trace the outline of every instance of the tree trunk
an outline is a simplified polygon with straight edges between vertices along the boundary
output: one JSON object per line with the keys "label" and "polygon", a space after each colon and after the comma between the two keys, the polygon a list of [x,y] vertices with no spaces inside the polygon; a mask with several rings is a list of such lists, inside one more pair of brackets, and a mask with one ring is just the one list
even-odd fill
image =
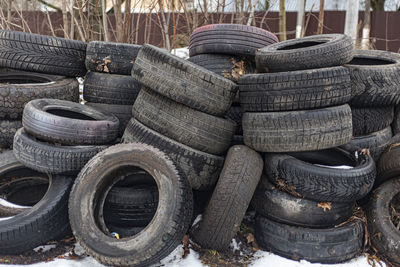
{"label": "tree trunk", "polygon": [[252,6],[251,7],[250,14],[248,19],[247,24],[248,25],[250,26],[252,23],[254,19],[255,6],[258,4],[259,0],[255,0]]}
{"label": "tree trunk", "polygon": [[348,4],[346,12],[345,25],[345,29],[344,33],[350,36],[355,44],[357,37],[357,27],[358,21],[359,5],[359,1],[354,1],[348,0]]}
{"label": "tree trunk", "polygon": [[125,6],[124,23],[123,40],[121,40],[125,43],[128,43],[129,36],[130,34],[131,16],[131,0],[126,0],[125,2]]}
{"label": "tree trunk", "polygon": [[305,0],[299,0],[298,3],[297,19],[296,28],[296,38],[300,38],[302,37],[302,33],[304,25],[305,4]]}
{"label": "tree trunk", "polygon": [[166,19],[164,9],[162,2],[162,0],[159,0],[159,9],[160,7],[159,13],[161,25],[162,35],[163,33],[164,44],[165,48],[169,51],[171,50],[171,47],[169,35],[169,17],[168,20]]}
{"label": "tree trunk", "polygon": [[12,0],[8,0],[7,5],[7,17],[8,29],[10,29],[11,18],[12,4]]}
{"label": "tree trunk", "polygon": [[122,23],[123,23],[122,17],[121,6],[121,0],[115,0],[114,7],[115,16],[116,20],[116,30],[117,42],[122,42],[123,34],[123,27]]}
{"label": "tree trunk", "polygon": [[109,42],[108,24],[108,20],[106,10],[107,6],[106,5],[106,0],[102,0],[102,19],[103,25],[104,37],[104,41]]}
{"label": "tree trunk", "polygon": [[369,49],[369,45],[370,29],[370,14],[371,4],[371,0],[365,0],[365,4],[364,21],[362,33],[361,49]]}
{"label": "tree trunk", "polygon": [[324,2],[325,2],[324,0],[320,0],[319,18],[319,19],[317,31],[317,34],[321,34],[323,33],[324,19]]}
{"label": "tree trunk", "polygon": [[62,9],[63,21],[64,33],[64,37],[66,38],[70,37],[68,36],[69,32],[69,24],[68,20],[67,5],[67,1],[65,0],[66,1],[62,1]]}
{"label": "tree trunk", "polygon": [[279,9],[280,7],[279,16],[279,27],[280,37],[280,41],[284,41],[287,39],[286,34],[286,19],[285,4],[285,0],[280,0]]}

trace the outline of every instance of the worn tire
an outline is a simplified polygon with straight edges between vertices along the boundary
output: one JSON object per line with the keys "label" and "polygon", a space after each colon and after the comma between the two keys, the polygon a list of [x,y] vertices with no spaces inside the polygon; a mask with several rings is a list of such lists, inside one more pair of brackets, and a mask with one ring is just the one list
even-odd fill
{"label": "worn tire", "polygon": [[352,112],[353,132],[353,136],[358,136],[367,135],[374,132],[379,131],[391,125],[393,121],[394,117],[394,106],[384,106],[382,107],[373,107],[363,108],[351,107]]}
{"label": "worn tire", "polygon": [[22,118],[24,106],[31,100],[41,98],[51,98],[78,102],[79,98],[79,84],[77,80],[73,78],[66,78],[62,76],[49,75],[45,74],[31,72],[17,71],[13,70],[0,74],[0,91],[2,92],[0,95],[0,118],[14,119],[18,119]]}
{"label": "worn tire", "polygon": [[37,140],[25,132],[23,127],[16,132],[14,139],[14,144],[13,149],[15,157],[26,166],[34,170],[45,173],[56,174],[75,174],[81,170],[88,160],[102,150],[106,148],[106,146],[59,146],[53,145]]}
{"label": "worn tire", "polygon": [[214,115],[223,115],[229,108],[236,93],[238,88],[235,83],[189,61],[180,58],[171,54],[167,51],[151,45],[144,45],[140,51],[132,70],[132,75],[138,82],[160,94],[178,102],[200,111]]}
{"label": "worn tire", "polygon": [[[354,154],[339,148],[334,148],[328,150],[305,152],[300,152],[289,154],[275,154],[269,153],[265,155],[265,172],[267,176],[274,184],[279,185],[284,188],[291,188],[300,196],[310,200],[326,202],[353,202],[367,195],[372,188],[375,180],[376,172],[376,167],[374,161],[370,156],[360,153]],[[354,167],[350,169],[340,169],[331,167],[343,165]]]}
{"label": "worn tire", "polygon": [[242,122],[244,143],[257,151],[264,152],[293,152],[300,151],[319,150],[339,146],[347,143],[351,140],[352,134],[352,120],[350,107],[346,104],[345,105],[312,110],[284,112],[266,112],[254,113],[244,112]]}
{"label": "worn tire", "polygon": [[347,103],[351,98],[350,76],[348,70],[343,67],[326,68],[307,70],[303,70],[288,72],[270,73],[245,75],[239,79],[240,103],[244,111],[253,112],[285,111],[292,110],[302,110],[341,105]]}
{"label": "worn tire", "polygon": [[85,100],[89,102],[100,103],[104,104],[127,105],[133,105],[134,102],[141,88],[141,84],[134,79],[130,76],[125,75],[107,74],[92,72],[88,72],[85,78],[84,83],[84,88],[83,95]]}
{"label": "worn tire", "polygon": [[[98,154],[87,163],[78,176],[72,189],[69,204],[69,213],[71,226],[74,235],[87,253],[103,264],[113,266],[148,266],[157,262],[171,253],[181,242],[190,224],[193,206],[193,198],[189,183],[185,177],[181,176],[173,163],[166,154],[155,148],[145,144],[137,143],[119,144],[109,148]],[[116,239],[110,236],[101,213],[107,191],[119,180],[113,175],[115,170],[123,171],[128,166],[141,168],[148,172],[157,182],[159,197],[157,212],[152,220],[143,231],[128,239]]]}
{"label": "worn tire", "polygon": [[233,121],[204,113],[190,108],[182,104],[173,101],[154,92],[149,89],[144,87],[140,92],[133,107],[132,113],[134,118],[155,131],[178,142],[204,152],[217,155],[223,154],[229,147],[234,133],[236,129],[236,125]]}
{"label": "worn tire", "polygon": [[400,201],[400,178],[396,178],[386,182],[376,189],[371,197],[366,211],[368,222],[368,228],[371,244],[383,258],[388,260],[395,266],[400,265],[400,231],[394,224],[392,220],[392,211],[390,206],[399,203],[393,203],[393,201]]}
{"label": "worn tire", "polygon": [[323,34],[288,40],[271,45],[260,49],[256,52],[255,57],[258,72],[275,72],[322,68],[342,65],[349,62],[353,57],[353,44],[351,38],[343,34]]}
{"label": "worn tire", "polygon": [[229,119],[235,122],[237,127],[236,128],[235,135],[243,135],[242,123],[243,111],[243,110],[240,105],[232,105],[225,115],[225,118]]}
{"label": "worn tire", "polygon": [[396,106],[394,110],[394,118],[391,127],[392,127],[393,135],[396,135],[400,133],[400,107],[398,106]]}
{"label": "worn tire", "polygon": [[190,57],[200,54],[207,54],[211,53],[222,54],[229,54],[237,56],[246,56],[250,57],[254,56],[257,49],[270,45],[279,41],[278,39],[274,34],[263,29],[251,26],[232,24],[210,24],[198,28],[194,30],[190,37],[189,48],[189,53]]}
{"label": "worn tire", "polygon": [[354,56],[353,60],[343,66],[348,68],[350,72],[353,96],[351,103],[352,106],[363,107],[374,107],[396,105],[400,102],[400,94],[398,90],[400,86],[400,79],[399,75],[400,69],[400,55],[397,53],[375,50],[356,50]]}
{"label": "worn tire", "polygon": [[84,61],[86,53],[86,43],[79,41],[43,35],[25,33],[16,31],[0,30],[0,67],[1,67],[52,74],[69,76],[71,77],[84,76],[86,72]]}
{"label": "worn tire", "polygon": [[232,146],[228,152],[223,169],[208,205],[199,224],[193,230],[192,238],[204,248],[214,249],[219,251],[226,250],[241,223],[252,197],[261,176],[263,167],[263,161],[260,155],[256,152],[245,146]]}
{"label": "worn tire", "polygon": [[67,101],[52,99],[37,99],[29,102],[25,107],[22,119],[22,123],[26,131],[34,136],[42,139],[46,141],[60,143],[64,145],[97,145],[109,144],[115,140],[118,134],[119,122],[117,117],[110,113],[106,113],[91,107]]}
{"label": "worn tire", "polygon": [[255,235],[257,242],[263,249],[292,260],[306,260],[313,263],[340,263],[354,258],[362,253],[364,241],[364,224],[360,219],[356,219],[339,227],[320,229],[315,229],[291,226],[273,221],[261,216],[257,216],[255,226]]}
{"label": "worn tire", "polygon": [[376,187],[385,182],[396,177],[400,177],[400,148],[397,144],[385,151],[381,156],[377,165],[377,178],[375,184]]}
{"label": "worn tire", "polygon": [[313,228],[326,228],[338,225],[349,219],[353,215],[354,202],[344,203],[333,202],[324,207],[324,203],[308,200],[293,196],[281,190],[277,187],[272,185],[268,180],[266,176],[262,176],[251,202],[257,213],[274,221],[294,226],[299,226]]}
{"label": "worn tire", "polygon": [[175,141],[152,130],[133,118],[132,117],[127,126],[123,138],[124,143],[142,142],[156,147],[168,154],[169,156],[180,169],[189,181],[193,189],[200,190],[205,190],[214,186],[222,169],[224,162],[224,157],[217,156],[199,151]]}
{"label": "worn tire", "polygon": [[138,45],[118,43],[97,41],[92,41],[88,43],[86,51],[86,57],[85,64],[87,69],[94,72],[100,72],[114,74],[126,75],[130,75],[132,68],[136,58],[139,51],[142,46]]}
{"label": "worn tire", "polygon": [[5,148],[7,149],[12,147],[13,146],[13,142],[14,136],[17,130],[22,127],[22,122],[18,120],[0,120],[0,148]]}

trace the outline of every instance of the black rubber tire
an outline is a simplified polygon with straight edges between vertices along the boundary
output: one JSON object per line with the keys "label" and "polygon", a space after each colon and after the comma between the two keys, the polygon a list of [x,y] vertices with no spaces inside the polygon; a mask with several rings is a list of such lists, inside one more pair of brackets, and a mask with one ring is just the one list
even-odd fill
{"label": "black rubber tire", "polygon": [[136,58],[139,51],[142,46],[138,45],[119,43],[96,41],[92,41],[88,43],[86,51],[86,57],[85,64],[87,69],[94,72],[100,72],[114,74],[126,75],[130,75],[132,68]]}
{"label": "black rubber tire", "polygon": [[86,75],[86,69],[84,64],[86,52],[86,43],[80,41],[44,35],[32,34],[16,31],[0,30],[0,67],[3,67],[22,70],[75,77],[80,77]]}
{"label": "black rubber tire", "polygon": [[[0,185],[0,197],[10,203],[26,207],[34,206],[36,204],[42,199],[46,192],[49,186],[48,179],[41,177],[36,177],[40,175],[35,174],[33,177],[29,176],[23,177],[13,177],[13,179],[7,183]],[[13,155],[13,151],[9,154]]]}
{"label": "black rubber tire", "polygon": [[141,88],[141,84],[134,79],[130,76],[125,75],[107,74],[92,72],[88,72],[85,78],[84,83],[84,87],[83,96],[86,101],[90,102],[106,104],[123,105],[133,105],[134,102]]}
{"label": "black rubber tire", "polygon": [[237,127],[236,128],[235,135],[243,135],[242,123],[243,111],[243,110],[240,105],[232,105],[225,115],[225,118],[229,119],[235,122]]}
{"label": "black rubber tire", "polygon": [[77,80],[73,78],[66,78],[62,76],[49,75],[45,74],[31,72],[17,71],[8,71],[8,72],[0,74],[0,91],[2,92],[0,95],[0,118],[14,119],[18,119],[22,118],[24,106],[31,100],[41,98],[51,98],[78,102],[79,98],[79,84]]}
{"label": "black rubber tire", "polygon": [[114,225],[111,225],[106,227],[110,228],[109,229],[110,233],[116,233],[118,234],[120,238],[125,238],[133,236],[137,234],[143,230],[145,228],[143,227],[122,227]]}
{"label": "black rubber tire", "polygon": [[323,68],[342,65],[351,61],[353,57],[353,43],[350,36],[342,34],[323,34],[288,40],[271,45],[260,49],[256,52],[255,57],[257,69],[260,72],[273,72],[288,71],[308,69]]}
{"label": "black rubber tire", "polygon": [[397,105],[400,101],[400,94],[398,90],[400,86],[400,78],[398,74],[400,71],[400,55],[397,53],[375,50],[356,50],[352,61],[343,66],[349,68],[351,80],[353,97],[350,103],[352,106],[363,107],[371,107]]}
{"label": "black rubber tire", "polygon": [[171,54],[167,51],[151,45],[144,45],[140,51],[132,70],[132,77],[145,86],[150,88],[156,92],[178,102],[200,111],[214,115],[223,115],[229,108],[238,89],[237,85],[233,82],[191,62],[180,58]]}
{"label": "black rubber tire", "polygon": [[248,74],[254,73],[255,69],[255,64],[248,59],[244,57],[240,57],[231,55],[221,54],[200,54],[189,58],[188,61],[192,62],[198,65],[215,73],[231,80],[237,82],[239,77],[243,75]]}
{"label": "black rubber tire", "polygon": [[352,135],[352,124],[351,109],[346,103],[345,105],[312,110],[282,112],[244,113],[242,121],[244,143],[257,151],[264,152],[289,152],[319,150],[339,146],[350,142]]}
{"label": "black rubber tire", "polygon": [[109,192],[104,204],[104,219],[106,224],[124,227],[144,227],[150,223],[157,209],[158,201],[158,192],[156,184],[152,186],[146,185],[138,185],[130,187],[118,187],[114,186]]}
{"label": "black rubber tire", "polygon": [[25,107],[22,119],[22,123],[26,131],[34,136],[47,141],[59,143],[65,145],[99,145],[108,144],[114,141],[118,135],[119,121],[117,117],[110,113],[106,113],[91,107],[72,102],[54,99],[37,99],[29,102]]}
{"label": "black rubber tire", "polygon": [[358,136],[367,135],[377,131],[379,131],[391,125],[393,121],[394,117],[394,106],[384,106],[382,107],[373,107],[363,108],[351,107],[352,112],[353,132],[353,136]]}
{"label": "black rubber tire", "polygon": [[[192,216],[193,200],[192,191],[186,178],[180,175],[176,167],[166,154],[155,148],[145,144],[137,143],[119,144],[107,149],[95,156],[87,163],[78,176],[72,189],[69,204],[69,213],[71,226],[74,236],[87,253],[103,264],[110,266],[148,266],[157,262],[171,253],[181,242],[189,227]],[[118,171],[128,170],[129,166],[139,167],[146,171],[156,180],[159,193],[159,199],[157,211],[154,217],[144,230],[129,239],[116,239],[110,236],[101,213],[108,190],[119,180],[113,175]]]}
{"label": "black rubber tire", "polygon": [[394,224],[392,220],[392,213],[390,205],[395,200],[400,201],[400,178],[395,178],[382,184],[379,188],[375,190],[370,200],[366,210],[368,224],[368,228],[371,244],[378,252],[379,254],[383,255],[383,258],[388,260],[395,266],[400,265],[400,231]]}
{"label": "black rubber tire", "polygon": [[377,165],[377,177],[375,183],[376,187],[385,182],[396,177],[400,177],[400,148],[397,144],[385,151],[381,156]]}
{"label": "black rubber tire", "polygon": [[15,157],[26,166],[40,172],[52,174],[75,174],[81,170],[88,160],[102,150],[106,148],[106,146],[58,146],[49,144],[38,140],[26,133],[23,127],[16,132],[14,139],[14,145],[13,149]]}
{"label": "black rubber tire", "polygon": [[18,120],[0,120],[0,148],[5,148],[7,149],[12,147],[13,146],[13,142],[14,136],[17,130],[22,127],[22,122]]}
{"label": "black rubber tire", "polygon": [[349,219],[353,213],[354,203],[344,203],[332,202],[329,206],[324,208],[323,203],[319,203],[315,201],[308,200],[293,196],[285,192],[280,190],[269,182],[266,176],[262,176],[254,195],[251,203],[257,213],[274,221],[294,226],[299,226],[313,228],[323,228],[332,227],[340,224]]}
{"label": "black rubber tire", "polygon": [[354,258],[362,253],[364,241],[364,224],[360,219],[356,219],[339,227],[320,229],[316,229],[291,226],[275,222],[259,215],[256,217],[255,230],[255,236],[258,244],[265,250],[286,258],[298,261],[301,260],[306,260],[313,263],[340,263]]}
{"label": "black rubber tire", "polygon": [[124,143],[142,142],[156,147],[168,154],[168,155],[179,168],[189,181],[193,189],[200,190],[205,190],[215,185],[224,163],[224,157],[208,154],[184,145],[164,136],[152,130],[133,118],[128,123],[122,139]]}
{"label": "black rubber tire", "polygon": [[189,53],[190,57],[200,54],[207,54],[211,53],[222,54],[229,54],[237,56],[246,56],[253,57],[257,49],[270,45],[279,41],[277,37],[272,33],[260,28],[250,26],[234,24],[210,24],[198,28],[194,30],[190,37],[189,48]]}
{"label": "black rubber tire", "polygon": [[[374,183],[376,175],[376,168],[375,163],[370,156],[359,153],[356,155],[340,148],[335,148],[326,150],[305,152],[300,152],[288,154],[265,154],[265,165],[264,170],[267,176],[274,184],[279,185],[284,188],[292,188],[298,194],[306,199],[325,202],[353,202],[363,197],[369,193]],[[343,169],[331,168],[334,166],[344,166],[354,167],[350,169]]]}
{"label": "black rubber tire", "polygon": [[214,249],[220,251],[226,250],[240,225],[253,195],[262,173],[263,166],[263,161],[261,157],[258,153],[247,147],[243,146],[235,146],[231,147],[227,154],[223,169],[208,205],[199,224],[194,227],[191,236],[195,242],[201,245],[202,248]]}
{"label": "black rubber tire", "polygon": [[259,112],[282,111],[311,109],[341,105],[347,103],[351,98],[351,90],[349,73],[347,69],[341,66],[337,67],[274,73],[255,74],[245,75],[239,79],[240,103],[244,111],[253,112]]}
{"label": "black rubber tire", "polygon": [[217,155],[221,155],[229,148],[231,141],[236,129],[236,125],[234,121],[218,117],[192,109],[182,104],[173,101],[145,87],[143,87],[138,96],[133,107],[132,113],[134,118],[155,131],[178,142],[204,152]]}
{"label": "black rubber tire", "polygon": [[132,105],[121,105],[107,104],[95,103],[87,102],[84,104],[94,108],[95,108],[103,112],[108,114],[110,113],[116,116],[119,120],[119,132],[118,136],[121,137],[123,134],[128,123],[132,116]]}
{"label": "black rubber tire", "polygon": [[49,241],[57,239],[64,233],[69,232],[68,207],[68,200],[69,192],[73,182],[70,177],[56,176],[41,174],[31,170],[24,166],[12,155],[12,151],[0,154],[0,184],[4,184],[16,177],[33,176],[40,176],[47,179],[49,183],[48,190],[42,199],[31,209],[25,210],[13,217],[6,220],[0,221],[0,254],[4,255],[11,254],[17,255],[24,252],[45,244]]}
{"label": "black rubber tire", "polygon": [[244,145],[243,136],[241,135],[234,135],[232,139],[231,146],[238,145]]}
{"label": "black rubber tire", "polygon": [[391,127],[392,127],[393,135],[396,135],[400,133],[400,106],[396,106],[394,110],[394,118]]}
{"label": "black rubber tire", "polygon": [[372,157],[377,163],[380,158],[382,153],[383,153],[391,143],[392,133],[390,125],[389,127],[385,128],[382,130],[363,136],[356,136],[347,144],[357,149],[361,149],[365,148],[369,149]]}

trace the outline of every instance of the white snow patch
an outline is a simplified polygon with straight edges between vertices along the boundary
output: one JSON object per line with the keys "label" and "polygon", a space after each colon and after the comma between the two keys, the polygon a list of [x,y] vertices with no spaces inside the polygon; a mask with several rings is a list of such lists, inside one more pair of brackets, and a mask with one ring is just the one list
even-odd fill
{"label": "white snow patch", "polygon": [[14,208],[31,208],[27,206],[21,206],[7,201],[7,200],[0,198],[0,205],[7,207]]}
{"label": "white snow patch", "polygon": [[50,245],[46,245],[40,246],[34,249],[33,249],[35,252],[39,252],[37,251],[41,250],[41,252],[45,252],[50,250],[57,247],[55,246],[57,245],[52,244]]}
{"label": "white snow patch", "polygon": [[181,48],[173,49],[171,52],[171,53],[179,57],[184,59],[188,59],[189,57],[189,48],[187,47],[183,47],[185,48]]}
{"label": "white snow patch", "polygon": [[352,169],[355,167],[344,165],[336,166],[332,166],[317,164],[313,164],[316,166],[328,168],[337,169]]}
{"label": "white snow patch", "polygon": [[237,242],[235,238],[233,238],[231,242],[230,247],[232,250],[234,252],[238,250],[240,250],[240,246],[241,242],[237,243]]}
{"label": "white snow patch", "polygon": [[192,225],[193,226],[200,222],[202,219],[202,214],[201,214],[197,216],[194,221]]}

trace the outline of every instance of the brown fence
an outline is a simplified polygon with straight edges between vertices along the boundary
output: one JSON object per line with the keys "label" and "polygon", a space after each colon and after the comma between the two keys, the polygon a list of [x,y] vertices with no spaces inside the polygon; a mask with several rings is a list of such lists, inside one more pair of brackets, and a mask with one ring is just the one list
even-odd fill
{"label": "brown fence", "polygon": [[[371,15],[371,34],[370,32],[372,46],[377,49],[400,52],[400,12],[373,11]],[[161,47],[163,43],[157,14],[136,14],[132,14],[131,29],[138,29],[139,32],[131,31],[130,42],[140,44],[147,42]],[[52,34],[46,13],[35,11],[23,12],[23,17],[33,33]],[[343,33],[345,18],[345,11],[325,11],[324,28],[324,33]],[[255,17],[255,25],[275,33],[278,33],[278,23],[279,21],[277,12],[256,12]],[[188,36],[191,33],[187,26],[186,19],[183,14],[175,14],[175,19],[170,26],[171,39],[178,35]],[[49,16],[56,36],[63,36],[62,25],[62,15],[58,12],[50,12]],[[306,35],[314,35],[317,29],[318,19],[318,12],[305,14],[308,21]],[[296,25],[296,12],[287,12],[287,26],[288,38],[294,38]],[[212,13],[209,18],[209,21],[199,20],[198,25],[213,23],[217,22],[220,14]],[[230,13],[223,14],[223,23],[237,22]],[[115,28],[115,18],[111,15],[109,25],[112,33]],[[22,25],[22,20],[18,18],[18,14],[13,14],[15,24]],[[360,12],[360,26],[363,19],[363,12]],[[115,36],[112,35],[110,39],[115,40]],[[140,27],[135,27],[138,21]]]}

